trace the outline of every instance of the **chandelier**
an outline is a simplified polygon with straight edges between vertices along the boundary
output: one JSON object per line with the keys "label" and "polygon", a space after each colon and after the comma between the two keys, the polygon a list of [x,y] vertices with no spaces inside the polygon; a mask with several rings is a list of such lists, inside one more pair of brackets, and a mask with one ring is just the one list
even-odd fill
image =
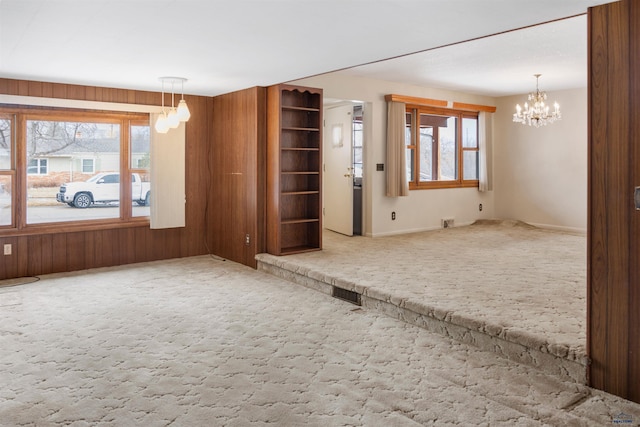
{"label": "chandelier", "polygon": [[558,102],[554,102],[554,109],[551,113],[549,106],[544,102],[547,98],[546,92],[541,92],[538,88],[538,80],[541,74],[533,74],[536,78],[536,91],[528,94],[528,101],[532,103],[530,106],[526,101],[524,107],[524,111],[519,104],[516,107],[516,112],[513,116],[513,122],[524,124],[536,127],[544,126],[553,122],[561,119],[561,115]]}
{"label": "chandelier", "polygon": [[[171,129],[177,128],[181,122],[185,122],[189,120],[190,116],[190,112],[184,98],[184,83],[188,79],[180,77],[161,77],[160,79],[162,83],[162,112],[156,121],[155,128],[158,133],[166,133]],[[164,100],[165,98],[165,83],[171,83],[171,107],[168,113],[165,110]],[[182,87],[182,97],[178,104],[177,109],[174,105],[174,100],[175,96],[174,87],[174,83],[181,83]]]}

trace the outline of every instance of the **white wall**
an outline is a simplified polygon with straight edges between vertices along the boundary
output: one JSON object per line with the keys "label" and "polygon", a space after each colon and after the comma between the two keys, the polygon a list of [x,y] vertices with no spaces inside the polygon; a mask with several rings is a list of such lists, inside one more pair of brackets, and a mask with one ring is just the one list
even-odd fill
{"label": "white wall", "polygon": [[[442,218],[455,218],[456,225],[468,224],[478,219],[518,219],[538,226],[586,232],[587,198],[587,89],[583,88],[549,93],[549,102],[557,101],[561,107],[563,119],[547,127],[532,128],[511,122],[515,104],[526,101],[526,94],[510,97],[494,98],[391,82],[345,76],[334,73],[296,81],[295,84],[323,88],[325,98],[365,101],[365,143],[364,200],[365,219],[364,232],[370,237],[440,228]],[[492,119],[493,136],[489,154],[490,177],[493,191],[482,193],[473,188],[411,191],[409,197],[391,198],[385,197],[385,174],[376,170],[376,163],[385,163],[386,125],[386,103],[383,96],[391,93],[404,95],[497,106],[497,110]],[[391,221],[391,213],[395,211],[397,220]],[[482,202],[482,213],[478,208]]]}
{"label": "white wall", "polygon": [[512,116],[516,104],[526,102],[526,95],[497,98],[497,111],[494,116],[494,175],[495,215],[501,218],[517,219],[540,226],[586,232],[587,213],[587,88],[547,93],[551,106],[555,100],[561,105],[562,119],[545,127],[536,128],[513,123]]}
{"label": "white wall", "polygon": [[[455,218],[456,225],[468,224],[480,218],[494,218],[494,191],[483,193],[474,188],[423,190],[412,190],[409,197],[389,198],[385,196],[385,172],[376,172],[376,164],[385,163],[386,131],[386,103],[383,96],[391,93],[402,95],[488,105],[496,105],[493,98],[409,85],[400,83],[345,76],[333,73],[292,82],[299,85],[322,88],[325,97],[348,100],[365,101],[365,167],[363,184],[365,217],[364,232],[369,236],[396,234],[440,228],[442,218]],[[391,212],[396,212],[396,221],[391,221]],[[483,211],[479,211],[479,203],[483,203]]]}

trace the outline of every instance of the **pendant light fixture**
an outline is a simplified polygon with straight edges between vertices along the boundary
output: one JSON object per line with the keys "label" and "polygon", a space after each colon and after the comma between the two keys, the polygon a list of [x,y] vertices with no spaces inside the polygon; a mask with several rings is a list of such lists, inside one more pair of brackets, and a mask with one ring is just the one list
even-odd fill
{"label": "pendant light fixture", "polygon": [[180,121],[183,122],[187,122],[189,119],[191,114],[190,113],[189,109],[185,100],[184,99],[184,82],[187,80],[182,78],[181,82],[182,86],[181,94],[182,92],[182,97],[180,101],[179,102],[177,110],[177,115]]}
{"label": "pendant light fixture", "polygon": [[[155,128],[158,133],[167,133],[171,129],[177,128],[181,122],[187,122],[190,117],[190,112],[184,98],[184,83],[188,79],[179,77],[161,77],[160,79],[162,83],[162,113],[158,118],[155,125]],[[164,88],[166,83],[171,83],[171,107],[168,113],[165,110],[164,102],[165,94]],[[178,108],[175,107],[175,83],[179,81],[182,85],[182,98],[179,103]]]}
{"label": "pendant light fixture", "polygon": [[544,103],[547,98],[546,92],[539,90],[538,81],[541,74],[534,74],[536,81],[536,91],[528,94],[528,101],[532,103],[530,106],[526,101],[524,107],[524,111],[519,104],[516,107],[516,113],[513,114],[513,122],[536,127],[545,126],[561,119],[560,106],[556,101],[554,104],[554,110],[551,112],[549,106]]}
{"label": "pendant light fixture", "polygon": [[164,105],[164,80],[161,79],[162,83],[162,112],[159,116],[155,124],[155,129],[157,133],[163,134],[168,132],[169,126],[167,120],[167,116]]}

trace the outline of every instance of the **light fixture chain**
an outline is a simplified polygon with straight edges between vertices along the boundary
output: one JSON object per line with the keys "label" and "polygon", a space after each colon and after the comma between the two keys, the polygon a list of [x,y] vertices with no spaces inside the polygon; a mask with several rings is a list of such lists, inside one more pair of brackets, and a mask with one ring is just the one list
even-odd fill
{"label": "light fixture chain", "polygon": [[[179,77],[160,77],[162,88],[162,114],[160,114],[156,122],[155,127],[156,132],[161,133],[167,133],[169,129],[174,129],[178,127],[181,122],[187,122],[190,117],[190,113],[184,97],[184,83],[187,79]],[[171,109],[168,115],[165,109],[165,83],[167,83],[171,81]],[[175,105],[175,82],[180,82],[182,86],[182,98],[177,109]]]}

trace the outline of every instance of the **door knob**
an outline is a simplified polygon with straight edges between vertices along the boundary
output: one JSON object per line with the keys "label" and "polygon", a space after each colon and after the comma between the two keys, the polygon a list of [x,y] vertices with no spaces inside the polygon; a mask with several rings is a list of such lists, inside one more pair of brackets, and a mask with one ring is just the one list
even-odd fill
{"label": "door knob", "polygon": [[635,187],[634,196],[634,200],[635,208],[636,210],[640,210],[640,187]]}

